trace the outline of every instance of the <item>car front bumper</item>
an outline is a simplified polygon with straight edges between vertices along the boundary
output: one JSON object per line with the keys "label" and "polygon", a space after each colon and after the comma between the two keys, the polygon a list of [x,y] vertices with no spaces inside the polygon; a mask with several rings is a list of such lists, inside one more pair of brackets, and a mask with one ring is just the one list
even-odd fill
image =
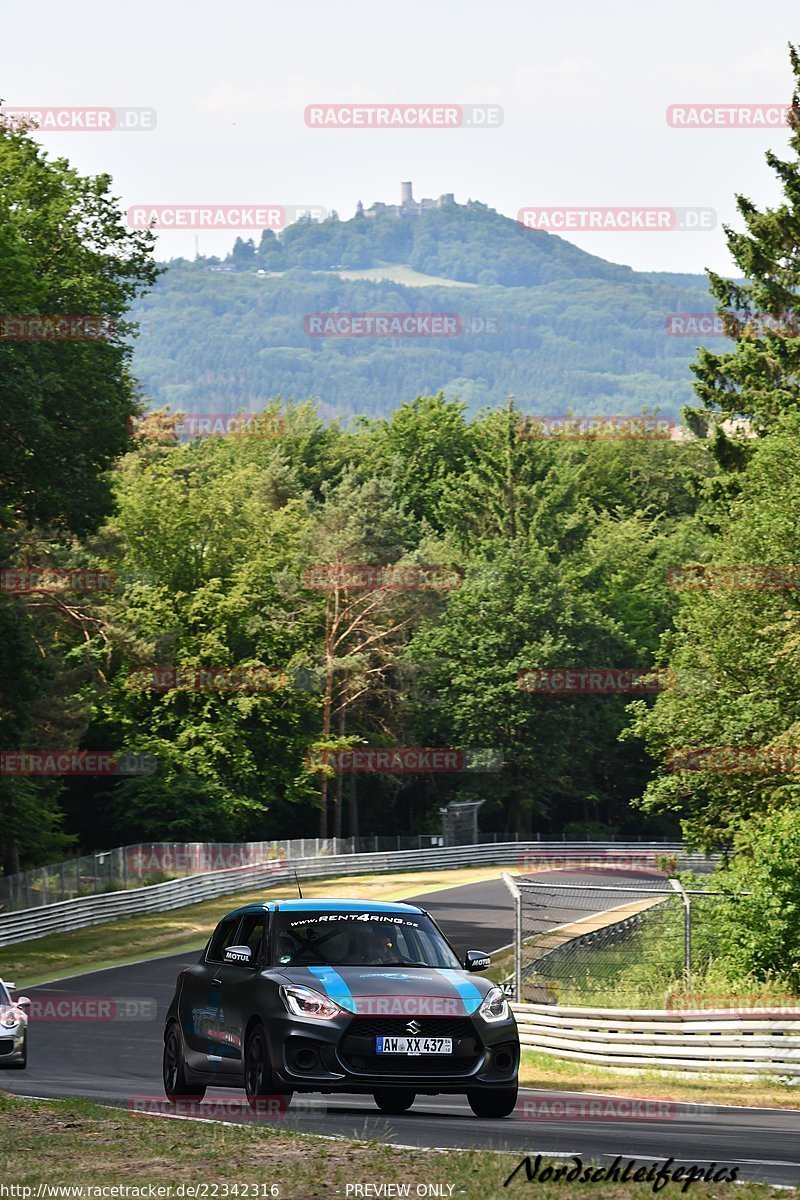
{"label": "car front bumper", "polygon": [[288,1015],[274,1016],[266,1023],[273,1077],[278,1085],[294,1091],[338,1091],[363,1094],[394,1087],[430,1094],[444,1092],[463,1093],[466,1089],[508,1087],[515,1083],[519,1066],[519,1040],[514,1018],[489,1023],[476,1016],[459,1018],[448,1023],[422,1019],[420,1036],[451,1037],[454,1052],[446,1055],[385,1055],[376,1053],[375,1037],[379,1034],[401,1036],[406,1032],[397,1028],[394,1021],[349,1016],[324,1022]]}
{"label": "car front bumper", "polygon": [[13,1065],[24,1061],[26,1056],[26,1043],[27,1029],[23,1026],[18,1026],[14,1028],[8,1029],[0,1027],[0,1070],[5,1066]]}

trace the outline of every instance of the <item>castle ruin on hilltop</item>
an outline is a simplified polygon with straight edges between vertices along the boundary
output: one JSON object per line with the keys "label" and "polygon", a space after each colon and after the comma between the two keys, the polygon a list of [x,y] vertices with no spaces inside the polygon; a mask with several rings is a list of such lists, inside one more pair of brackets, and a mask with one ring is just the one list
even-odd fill
{"label": "castle ruin on hilltop", "polygon": [[438,199],[425,198],[418,201],[414,199],[412,182],[401,182],[401,204],[386,204],[382,202],[376,202],[366,210],[359,199],[356,210],[356,217],[372,218],[384,216],[394,217],[417,216],[424,211],[443,207],[448,204],[455,204],[454,193],[441,194]]}

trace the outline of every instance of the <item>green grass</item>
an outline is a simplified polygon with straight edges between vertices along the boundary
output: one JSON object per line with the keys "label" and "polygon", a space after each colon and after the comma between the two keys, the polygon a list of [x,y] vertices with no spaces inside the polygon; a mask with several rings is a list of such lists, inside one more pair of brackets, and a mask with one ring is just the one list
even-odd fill
{"label": "green grass", "polygon": [[[252,1190],[237,1193],[251,1198],[275,1195],[282,1200],[315,1200],[319,1197],[346,1197],[347,1184],[407,1184],[412,1197],[418,1185],[443,1185],[443,1195],[458,1200],[483,1200],[518,1195],[554,1200],[584,1197],[588,1200],[628,1200],[652,1195],[652,1184],[536,1182],[534,1191],[521,1170],[505,1189],[503,1183],[521,1162],[521,1155],[480,1151],[425,1152],[289,1132],[270,1124],[240,1126],[138,1117],[122,1109],[104,1108],[85,1101],[35,1101],[0,1095],[0,1170],[4,1183],[35,1189],[39,1184],[92,1186],[167,1187],[206,1185],[205,1197],[235,1196],[232,1186],[247,1184]],[[696,1184],[690,1194],[709,1200],[767,1200],[775,1191],[764,1185]],[[664,1195],[680,1195],[680,1184],[672,1184]],[[653,1161],[641,1156],[636,1166],[651,1166]],[[36,1193],[14,1193],[23,1200]]]}
{"label": "green grass", "polygon": [[778,1078],[766,1076],[732,1080],[728,1075],[683,1071],[660,1072],[641,1068],[609,1069],[530,1050],[523,1050],[520,1074],[521,1084],[526,1087],[620,1095],[635,1095],[641,1098],[800,1110],[800,1085],[780,1082]]}
{"label": "green grass", "polygon": [[[675,902],[643,914],[641,922],[624,940],[605,946],[579,946],[569,953],[557,954],[544,964],[542,981],[553,986],[560,1004],[570,1006],[622,1008],[666,1008],[671,994],[685,994],[683,909],[676,896]],[[714,918],[714,897],[693,899],[691,994],[742,996],[743,1000],[755,994],[792,1001],[791,989],[784,981],[776,980],[762,981],[734,976],[723,956]],[[547,935],[541,935],[527,943],[528,962],[535,957],[537,941],[547,945]]]}
{"label": "green grass", "polygon": [[374,267],[330,272],[326,272],[347,280],[383,280],[414,287],[439,286],[474,289],[478,284],[460,281],[444,277],[439,277],[419,272],[404,264],[383,264]]}

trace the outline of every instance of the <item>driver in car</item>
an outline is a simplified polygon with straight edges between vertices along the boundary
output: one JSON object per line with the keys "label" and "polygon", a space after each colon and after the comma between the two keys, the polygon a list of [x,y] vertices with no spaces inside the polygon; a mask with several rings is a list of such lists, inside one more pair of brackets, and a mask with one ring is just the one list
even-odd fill
{"label": "driver in car", "polygon": [[361,964],[366,965],[397,965],[402,959],[396,945],[396,935],[394,929],[384,926],[384,928],[370,927],[362,931],[358,939],[358,957]]}

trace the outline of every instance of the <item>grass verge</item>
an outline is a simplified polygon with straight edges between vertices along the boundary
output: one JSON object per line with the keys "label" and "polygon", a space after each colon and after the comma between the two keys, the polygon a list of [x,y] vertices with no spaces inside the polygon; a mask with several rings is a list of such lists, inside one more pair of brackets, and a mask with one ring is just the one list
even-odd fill
{"label": "grass verge", "polygon": [[[164,912],[133,917],[9,946],[0,950],[0,976],[26,987],[73,974],[170,954],[189,953],[202,947],[221,916],[240,905],[264,899],[296,898],[295,887],[285,882]],[[391,874],[369,874],[302,882],[304,897],[340,895],[356,899],[399,900],[449,887],[498,877],[503,868],[495,866],[438,871],[420,871]]]}
{"label": "grass verge", "polygon": [[520,1073],[520,1083],[525,1087],[622,1095],[635,1094],[638,1098],[791,1109],[800,1109],[800,1083],[793,1085],[765,1076],[752,1079],[733,1080],[724,1075],[702,1074],[691,1072],[662,1073],[644,1070],[612,1070],[524,1049]]}
{"label": "grass verge", "polygon": [[[493,1197],[534,1194],[522,1169],[505,1188],[503,1182],[520,1162],[521,1155],[478,1151],[427,1152],[297,1134],[272,1128],[146,1118],[83,1101],[36,1101],[0,1096],[0,1170],[5,1184],[33,1190],[6,1193],[27,1200],[48,1185],[83,1186],[83,1197],[93,1197],[90,1187],[111,1186],[145,1189],[128,1195],[148,1196],[148,1187],[172,1188],[171,1196],[190,1196],[189,1187],[206,1186],[194,1196],[263,1198],[275,1195],[281,1200],[315,1200],[319,1197],[356,1196],[346,1185],[373,1185],[360,1196],[432,1195],[459,1200],[489,1200]],[[535,1182],[536,1196],[542,1200],[570,1200],[571,1195],[593,1200],[623,1200],[653,1195],[653,1183],[559,1182]],[[710,1200],[763,1200],[776,1194],[770,1186],[696,1183],[688,1194]],[[672,1183],[663,1194],[681,1195],[681,1183]],[[408,1191],[376,1189],[380,1185],[407,1185]],[[653,1160],[639,1158],[636,1167],[653,1166]]]}

